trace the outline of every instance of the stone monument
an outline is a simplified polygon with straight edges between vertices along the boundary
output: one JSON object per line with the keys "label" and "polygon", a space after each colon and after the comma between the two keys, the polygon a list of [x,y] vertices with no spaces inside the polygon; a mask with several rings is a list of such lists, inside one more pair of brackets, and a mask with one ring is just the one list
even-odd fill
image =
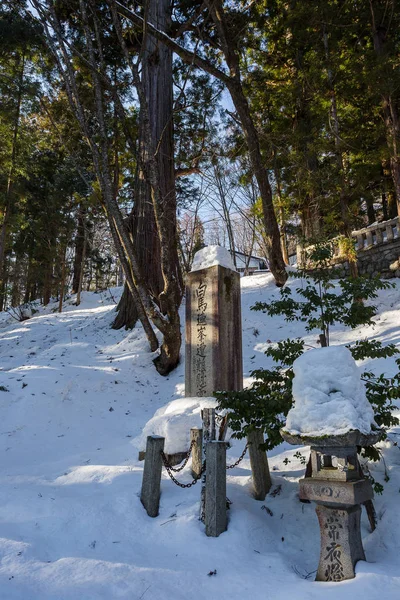
{"label": "stone monument", "polygon": [[356,364],[347,348],[336,346],[309,351],[294,362],[294,376],[293,385],[294,407],[289,411],[285,428],[281,433],[285,441],[295,445],[311,445],[311,475],[300,480],[300,498],[316,502],[316,512],[319,520],[321,539],[320,559],[316,577],[316,581],[339,581],[355,578],[355,565],[360,560],[365,560],[360,528],[361,504],[371,500],[373,493],[371,482],[363,476],[357,454],[357,446],[368,446],[378,442],[382,433],[374,429],[373,409],[367,400]]}
{"label": "stone monument", "polygon": [[185,397],[196,397],[210,396],[217,390],[242,390],[243,384],[241,306],[240,301],[240,277],[234,267],[229,251],[219,246],[207,246],[196,254],[192,270],[187,276],[186,287],[186,352]]}

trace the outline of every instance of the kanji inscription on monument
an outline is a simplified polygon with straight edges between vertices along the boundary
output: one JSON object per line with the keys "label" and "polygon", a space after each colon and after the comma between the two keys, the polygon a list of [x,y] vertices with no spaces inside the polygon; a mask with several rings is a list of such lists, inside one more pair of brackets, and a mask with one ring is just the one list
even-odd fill
{"label": "kanji inscription on monument", "polygon": [[207,396],[207,374],[213,366],[210,363],[210,354],[207,350],[208,337],[210,336],[210,329],[207,319],[207,308],[211,298],[207,299],[207,292],[208,284],[205,277],[199,284],[195,291],[197,300],[196,313],[196,350],[194,360],[195,380],[196,396]]}
{"label": "kanji inscription on monument", "polygon": [[215,390],[241,390],[243,385],[242,346],[240,295],[240,275],[235,271],[220,265],[216,265],[189,273],[187,277],[186,296],[186,357],[185,396],[211,396]]}

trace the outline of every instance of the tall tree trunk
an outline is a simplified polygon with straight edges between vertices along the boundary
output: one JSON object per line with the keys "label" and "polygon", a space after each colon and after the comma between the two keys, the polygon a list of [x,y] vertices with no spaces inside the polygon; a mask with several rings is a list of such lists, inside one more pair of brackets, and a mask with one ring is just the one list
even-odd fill
{"label": "tall tree trunk", "polygon": [[8,227],[11,215],[12,205],[12,189],[16,166],[17,150],[17,145],[19,132],[22,98],[23,84],[25,69],[25,55],[23,54],[21,58],[20,69],[18,80],[18,89],[13,131],[10,167],[7,179],[7,183],[5,197],[5,205],[2,223],[0,230],[0,311],[4,306],[4,301],[3,297],[5,288],[5,274],[6,268],[5,264],[6,250]]}
{"label": "tall tree trunk", "polygon": [[[339,196],[341,219],[341,233],[348,239],[349,247],[353,244],[351,235],[352,229],[352,225],[350,216],[348,192],[348,183],[347,179],[340,135],[339,118],[338,119],[336,92],[330,62],[328,36],[324,28],[323,35],[323,41],[325,50],[327,75],[331,98],[331,113],[337,166],[340,182],[340,189]],[[349,264],[350,275],[353,277],[358,277],[358,269],[355,255],[351,254],[347,256]]]}
{"label": "tall tree trunk", "polygon": [[331,116],[336,158],[340,183],[340,190],[339,195],[341,218],[342,221],[341,232],[345,237],[350,237],[352,229],[350,219],[348,196],[348,185],[346,179],[345,165],[343,159],[342,144],[340,136],[339,117],[338,119],[336,92],[330,63],[328,35],[324,29],[323,36],[323,41],[325,50],[327,75],[331,100],[330,110]]}
{"label": "tall tree trunk", "polygon": [[317,240],[320,234],[320,216],[318,204],[315,203],[312,195],[306,194],[303,200],[300,211],[299,210],[300,215],[302,234],[305,239],[314,242]]}
{"label": "tall tree trunk", "polygon": [[83,246],[81,256],[81,264],[79,272],[79,280],[78,284],[76,302],[76,306],[79,306],[81,302],[81,295],[83,283],[84,272],[84,268],[86,256],[87,244],[87,235],[85,223],[83,223],[83,234],[84,238],[83,241]]}
{"label": "tall tree trunk", "polygon": [[26,274],[25,289],[24,299],[24,303],[28,303],[31,299],[32,288],[33,278],[33,260],[31,255],[31,251],[29,251],[28,256],[28,266]]}
{"label": "tall tree trunk", "polygon": [[273,204],[272,192],[266,168],[261,153],[258,134],[250,112],[247,100],[244,94],[240,80],[228,86],[234,104],[239,116],[249,151],[249,158],[253,173],[257,181],[263,208],[263,220],[266,233],[265,239],[267,256],[269,263],[269,267],[273,275],[278,286],[283,286],[287,279],[287,275],[281,249],[280,233]]}
{"label": "tall tree trunk", "polygon": [[266,234],[266,249],[271,271],[278,286],[283,286],[287,279],[287,275],[281,250],[279,229],[272,201],[272,193],[267,171],[261,153],[258,132],[251,114],[247,100],[242,87],[239,56],[227,25],[225,12],[221,0],[206,0],[205,2],[215,26],[219,42],[230,73],[229,76],[210,62],[187,49],[183,47],[161,31],[149,20],[144,24],[143,18],[131,11],[115,0],[114,3],[120,13],[136,24],[143,27],[166,46],[177,53],[186,63],[197,66],[223,82],[229,90],[232,100],[239,117],[248,148],[250,161],[253,173],[257,181],[262,202],[263,210],[263,217]]}
{"label": "tall tree trunk", "polygon": [[83,268],[83,260],[82,258],[86,241],[86,228],[85,224],[86,212],[81,203],[78,209],[77,220],[77,231],[75,241],[75,255],[74,259],[73,270],[72,293],[74,294],[78,292],[79,284],[81,277],[81,272]]}
{"label": "tall tree trunk", "polygon": [[286,239],[286,222],[284,209],[280,175],[279,169],[277,165],[277,160],[276,151],[274,148],[274,172],[276,183],[279,205],[278,209],[280,230],[281,246],[282,253],[283,259],[286,265],[289,265],[289,260]]}
{"label": "tall tree trunk", "polygon": [[[151,35],[147,35],[143,54],[142,69],[142,81],[151,118],[151,133],[156,145],[156,157],[160,178],[161,194],[167,204],[175,205],[175,182],[174,159],[173,118],[172,51]],[[164,283],[160,258],[160,239],[157,227],[151,195],[151,187],[145,170],[144,159],[147,141],[142,112],[141,114],[139,132],[139,161],[135,189],[135,202],[129,226],[132,231],[133,242],[137,253],[139,266],[154,300],[161,308],[159,299],[164,287]],[[169,28],[171,12],[171,0],[150,0],[148,4],[148,19],[161,31],[166,32]],[[135,307],[129,294],[124,291],[117,309],[118,314],[113,324],[114,328],[133,327],[137,319]],[[176,270],[180,269],[178,255],[176,255]]]}
{"label": "tall tree trunk", "polygon": [[43,305],[45,306],[49,304],[52,294],[52,289],[53,267],[53,260],[49,260],[47,264],[43,266],[45,270],[44,274],[43,287]]}
{"label": "tall tree trunk", "polygon": [[217,186],[218,192],[220,199],[229,242],[230,251],[235,268],[237,267],[236,260],[235,247],[235,243],[233,231],[232,224],[229,211],[226,200],[226,197],[222,182],[222,178],[219,165],[215,163],[213,167],[215,181]]}
{"label": "tall tree trunk", "polygon": [[[399,153],[400,135],[400,122],[396,102],[399,99],[393,97],[393,93],[389,91],[389,82],[384,80],[384,88],[382,92],[382,107],[386,131],[387,142],[390,155],[390,168],[396,197],[397,207],[397,214],[400,218],[400,157]],[[372,34],[375,53],[380,60],[386,55],[386,42],[391,21],[391,11],[385,8],[385,12],[378,25],[374,9],[372,0],[370,0],[370,6],[372,26]]]}
{"label": "tall tree trunk", "polygon": [[135,302],[133,300],[132,295],[127,284],[125,283],[122,295],[116,308],[117,314],[112,324],[112,329],[120,329],[124,327],[127,329],[132,329],[135,325],[138,319],[138,314]]}
{"label": "tall tree trunk", "polygon": [[368,225],[372,225],[376,220],[375,210],[374,207],[374,199],[370,196],[369,195],[366,199],[367,216],[368,220]]}
{"label": "tall tree trunk", "polygon": [[387,220],[397,217],[397,210],[396,195],[393,188],[393,180],[391,174],[390,161],[385,159],[382,163],[382,176],[383,182],[382,203],[383,207],[384,219]]}
{"label": "tall tree trunk", "polygon": [[61,262],[61,274],[59,294],[59,306],[58,310],[60,314],[62,312],[64,296],[65,292],[66,276],[66,260],[67,248],[67,244],[65,244],[65,246],[62,251]]}

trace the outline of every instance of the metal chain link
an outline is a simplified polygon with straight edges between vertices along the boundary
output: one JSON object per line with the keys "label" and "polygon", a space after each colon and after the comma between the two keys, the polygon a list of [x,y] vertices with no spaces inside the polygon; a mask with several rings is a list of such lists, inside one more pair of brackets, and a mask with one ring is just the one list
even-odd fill
{"label": "metal chain link", "polygon": [[[196,484],[204,473],[206,469],[206,461],[203,462],[202,468],[200,473],[190,482],[185,484],[180,482],[174,477],[173,472],[178,472],[182,470],[186,465],[190,457],[191,452],[195,441],[193,440],[183,464],[179,467],[175,468],[170,465],[166,456],[163,451],[160,452],[162,457],[163,463],[171,480],[178,486],[182,488],[189,488]],[[247,443],[241,455],[235,463],[226,466],[226,470],[234,468],[240,464],[244,457],[247,451],[249,443],[248,445]]]}
{"label": "metal chain link", "polygon": [[170,478],[176,485],[182,488],[189,488],[196,484],[199,480],[205,471],[206,467],[206,463],[204,460],[201,471],[198,476],[197,476],[189,483],[184,484],[178,481],[174,476],[172,472],[172,468],[169,464],[165,454],[162,450],[161,452],[162,460]]}
{"label": "metal chain link", "polygon": [[226,466],[226,470],[231,469],[239,465],[239,464],[243,459],[247,451],[249,443],[248,445],[247,443],[241,455],[236,462],[230,465]]}
{"label": "metal chain link", "polygon": [[184,469],[188,462],[193,448],[196,442],[196,440],[192,440],[190,446],[183,463],[178,467],[174,467],[169,463],[167,458],[165,454],[164,455],[166,460],[168,464],[168,468],[172,471],[175,472],[179,472]]}

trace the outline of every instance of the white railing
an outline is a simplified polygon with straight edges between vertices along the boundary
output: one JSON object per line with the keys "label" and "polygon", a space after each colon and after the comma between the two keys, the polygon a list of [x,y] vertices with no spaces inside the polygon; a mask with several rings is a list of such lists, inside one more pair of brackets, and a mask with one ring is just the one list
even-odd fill
{"label": "white railing", "polygon": [[[374,224],[351,233],[352,237],[355,241],[355,248],[358,253],[376,246],[392,242],[400,238],[400,219],[397,217],[390,220]],[[342,248],[340,242],[341,237],[339,236],[328,240],[332,250],[332,262],[343,262]],[[305,248],[299,245],[297,247],[297,265],[304,265],[307,261],[307,257],[316,245],[311,245]]]}
{"label": "white railing", "polygon": [[357,251],[361,251],[386,242],[391,242],[400,237],[400,226],[399,217],[383,222],[374,224],[360,230],[352,232],[352,237],[356,238],[357,242],[356,247]]}

